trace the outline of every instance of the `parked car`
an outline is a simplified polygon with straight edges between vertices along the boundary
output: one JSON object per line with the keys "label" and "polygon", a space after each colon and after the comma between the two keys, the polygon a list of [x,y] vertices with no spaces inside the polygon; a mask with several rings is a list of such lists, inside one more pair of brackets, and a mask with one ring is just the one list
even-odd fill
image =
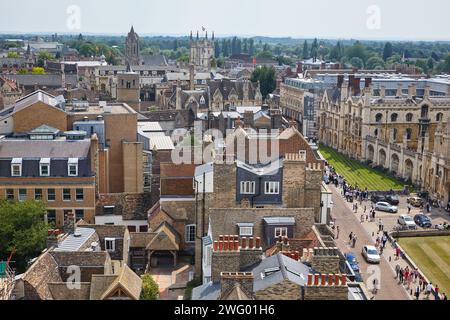
{"label": "parked car", "polygon": [[380,195],[376,194],[371,196],[371,200],[373,203],[382,202],[386,202],[386,197],[384,195]]}
{"label": "parked car", "polygon": [[423,214],[418,214],[414,216],[414,222],[418,225],[423,228],[430,228],[432,227],[432,223],[430,219],[425,215]]}
{"label": "parked car", "polygon": [[414,219],[409,216],[405,214],[402,215],[401,214],[397,221],[399,225],[405,226],[409,229],[417,229],[417,225],[415,224]]}
{"label": "parked car", "polygon": [[397,213],[398,211],[398,207],[390,204],[387,202],[377,202],[375,206],[375,210],[380,211],[388,212],[393,213]]}
{"label": "parked car", "polygon": [[385,201],[392,205],[398,205],[400,201],[399,202],[399,197],[395,195],[388,195],[384,198],[387,200]]}
{"label": "parked car", "polygon": [[380,263],[381,259],[381,258],[377,250],[374,246],[370,245],[365,245],[362,249],[362,255],[368,263],[372,263],[376,264]]}
{"label": "parked car", "polygon": [[359,272],[360,269],[359,266],[356,256],[353,253],[349,252],[350,253],[346,253],[345,256],[346,259],[349,264],[354,272]]}
{"label": "parked car", "polygon": [[407,203],[410,204],[415,207],[421,207],[423,204],[423,199],[419,197],[410,197],[407,199]]}

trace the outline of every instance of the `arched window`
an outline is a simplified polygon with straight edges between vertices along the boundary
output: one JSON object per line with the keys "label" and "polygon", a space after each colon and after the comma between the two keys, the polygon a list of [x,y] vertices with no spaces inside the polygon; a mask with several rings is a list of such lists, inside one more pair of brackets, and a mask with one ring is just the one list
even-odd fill
{"label": "arched window", "polygon": [[408,122],[412,122],[413,118],[413,114],[412,113],[408,113],[406,116],[406,121]]}
{"label": "arched window", "polygon": [[382,121],[383,115],[380,113],[379,112],[376,116],[376,122],[378,123]]}
{"label": "arched window", "polygon": [[443,119],[443,114],[442,113],[438,113],[436,116],[436,120],[437,122],[441,122]]}
{"label": "arched window", "polygon": [[374,134],[376,138],[378,135],[378,129],[375,129]]}
{"label": "arched window", "polygon": [[406,136],[407,140],[411,140],[412,138],[412,130],[411,128],[407,128],[406,131]]}
{"label": "arched window", "polygon": [[398,114],[397,113],[393,113],[391,116],[391,122],[397,122],[398,118]]}

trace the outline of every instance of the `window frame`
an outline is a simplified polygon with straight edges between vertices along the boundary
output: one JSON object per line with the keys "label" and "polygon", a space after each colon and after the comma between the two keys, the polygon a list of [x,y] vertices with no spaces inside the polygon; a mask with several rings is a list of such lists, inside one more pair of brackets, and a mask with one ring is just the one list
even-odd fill
{"label": "window frame", "polygon": [[[281,236],[282,237],[287,237],[288,235],[288,228],[286,227],[275,227],[274,230],[274,234],[275,238],[277,238]],[[278,231],[280,232],[277,232]],[[284,231],[286,232],[283,232]]]}
{"label": "window frame", "polygon": [[[43,189],[41,188],[35,188],[34,191],[34,199],[37,200],[43,200]],[[38,192],[36,191],[40,190],[40,198],[37,197]]]}
{"label": "window frame", "polygon": [[[22,175],[22,164],[14,163],[12,163],[11,166],[11,176],[14,177],[21,177]],[[17,167],[19,172],[18,174],[15,174],[15,167]]]}
{"label": "window frame", "polygon": [[[116,239],[114,238],[105,238],[105,250],[108,252],[115,252],[115,247],[116,247],[115,245]],[[108,243],[112,243],[111,249],[108,249]]]}
{"label": "window frame", "polygon": [[[50,189],[47,189],[47,201],[50,202],[56,201],[56,189],[52,188],[48,188]],[[53,197],[53,199],[50,199],[49,196],[52,195]],[[51,192],[50,194],[50,190],[53,190],[52,194]]]}
{"label": "window frame", "polygon": [[[185,226],[185,243],[195,243],[196,237],[196,225],[194,224],[190,224]],[[191,235],[193,238],[193,240],[191,240]],[[192,234],[192,230],[193,228],[193,232]]]}
{"label": "window frame", "polygon": [[[240,226],[239,229],[239,236],[245,237],[249,236],[253,236],[253,227],[251,226]],[[250,232],[244,232],[242,231],[246,229],[252,231]]]}
{"label": "window frame", "polygon": [[[85,201],[84,200],[84,188],[76,188],[75,191],[75,200],[79,202]],[[80,199],[78,198],[79,194],[78,190],[79,192],[81,189],[81,197]]]}
{"label": "window frame", "polygon": [[[71,200],[71,189],[69,188],[63,188],[62,191],[62,200],[66,202],[70,202]],[[66,191],[69,190],[69,197],[67,200],[65,197],[65,191]]]}
{"label": "window frame", "polygon": [[[5,199],[9,201],[14,201],[15,199],[15,193],[14,189],[8,188],[9,189],[5,189]],[[8,191],[12,191],[12,198],[13,199],[9,198],[10,194],[9,196]]]}
{"label": "window frame", "polygon": [[[27,189],[23,188],[20,188],[18,191],[18,201],[22,202],[27,200]],[[25,196],[22,200],[21,195],[21,191],[22,191],[25,190]]]}
{"label": "window frame", "polygon": [[255,193],[256,185],[255,181],[241,181],[240,184],[240,194],[244,194],[247,195],[249,194],[254,195]]}
{"label": "window frame", "polygon": [[[265,185],[264,190],[266,195],[276,195],[280,194],[280,182],[278,181],[265,181]],[[271,191],[272,190],[274,191]]]}

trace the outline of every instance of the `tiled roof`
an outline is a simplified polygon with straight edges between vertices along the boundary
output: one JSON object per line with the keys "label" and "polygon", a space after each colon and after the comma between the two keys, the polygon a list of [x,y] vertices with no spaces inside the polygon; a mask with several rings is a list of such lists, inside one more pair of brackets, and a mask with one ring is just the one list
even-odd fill
{"label": "tiled roof", "polygon": [[[8,74],[9,78],[17,81],[20,86],[32,86],[36,85],[50,87],[62,87],[62,78],[60,74],[44,74],[40,75],[26,74]],[[78,76],[75,74],[65,74],[65,80],[66,84],[70,84],[74,87],[76,87],[78,82]]]}

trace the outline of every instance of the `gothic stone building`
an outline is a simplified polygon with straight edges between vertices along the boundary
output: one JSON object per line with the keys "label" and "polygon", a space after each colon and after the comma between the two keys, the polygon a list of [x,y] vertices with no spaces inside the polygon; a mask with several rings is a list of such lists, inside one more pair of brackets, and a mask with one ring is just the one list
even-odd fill
{"label": "gothic stone building", "polygon": [[204,39],[200,39],[197,31],[197,36],[194,41],[191,31],[190,40],[190,63],[198,67],[206,69],[211,69],[211,63],[215,56],[214,38],[214,34],[213,32],[212,41],[208,40],[208,36],[207,31]]}
{"label": "gothic stone building", "polygon": [[450,139],[449,135],[450,97],[430,95],[430,88],[426,86],[422,96],[417,96],[418,91],[414,83],[404,89],[400,83],[395,95],[388,95],[384,87],[376,88],[368,84],[359,95],[353,95],[348,82],[344,82],[341,88],[326,91],[320,104],[319,115],[319,137],[322,143],[362,161],[370,161],[373,165],[388,169],[399,177],[421,186],[431,193],[432,197],[440,200],[445,203],[449,201],[450,181]]}

